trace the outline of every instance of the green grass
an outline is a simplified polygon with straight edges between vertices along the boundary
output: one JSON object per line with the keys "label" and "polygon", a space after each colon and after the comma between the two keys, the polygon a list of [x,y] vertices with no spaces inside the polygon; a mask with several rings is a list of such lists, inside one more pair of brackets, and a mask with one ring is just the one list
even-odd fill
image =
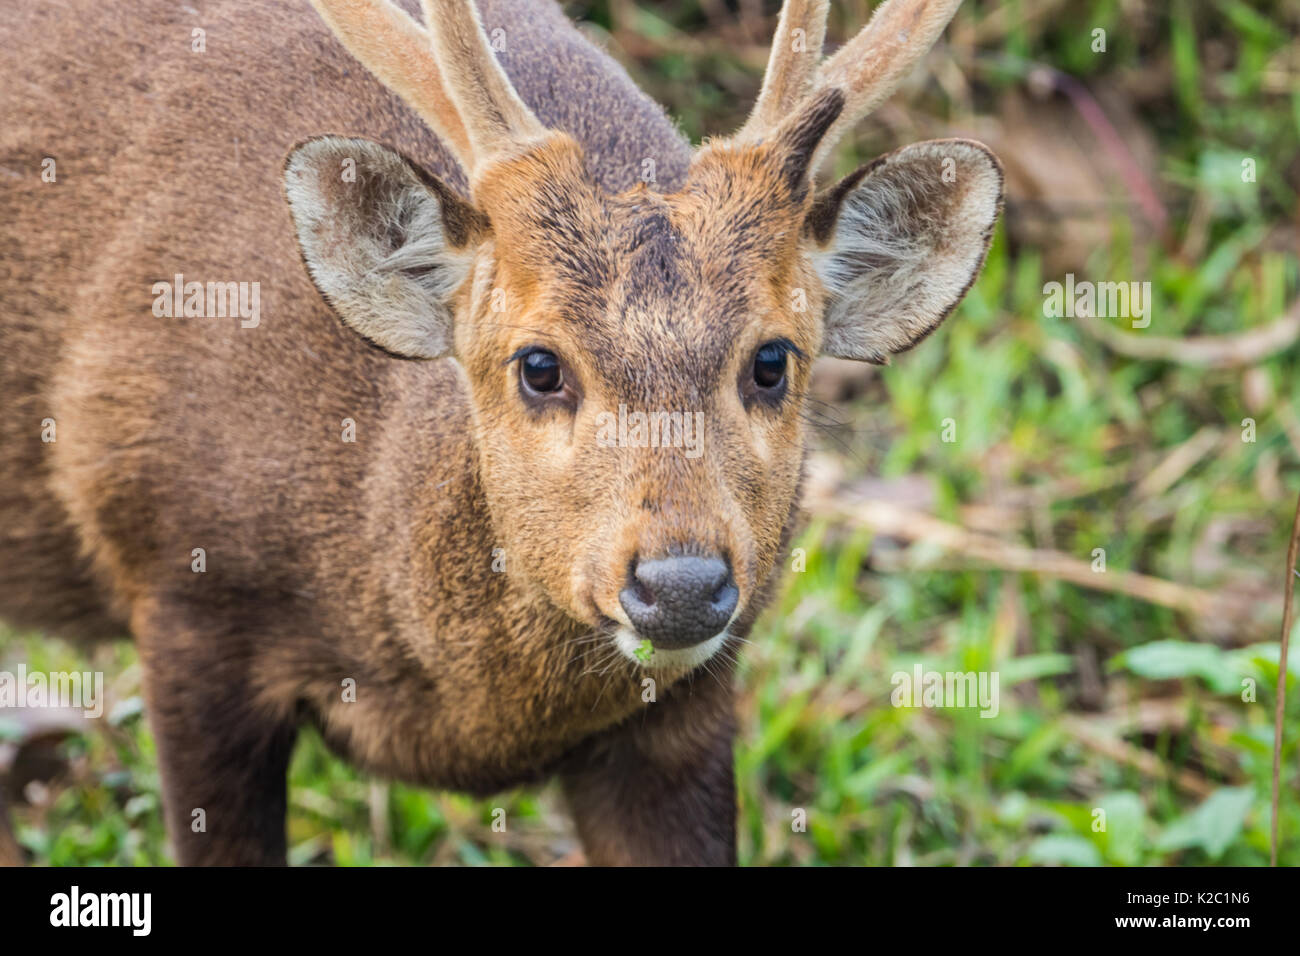
{"label": "green grass", "polygon": [[[838,521],[814,518],[798,543],[808,557],[759,626],[742,659],[738,765],[741,861],[751,864],[1259,864],[1267,862],[1273,699],[1277,670],[1277,615],[1231,627],[1115,593],[1000,569],[921,545],[902,548]],[[1055,250],[1018,234],[1013,203],[980,279],[958,312],[921,347],[865,380],[817,440],[851,478],[867,475],[927,482],[936,516],[960,526],[1010,487],[1058,489],[1008,516],[999,538],[1088,560],[1103,547],[1109,573],[1132,570],[1221,594],[1280,594],[1290,513],[1300,488],[1294,348],[1244,369],[1213,370],[1117,356],[1072,320],[1043,316],[1043,284],[1062,276],[1045,265]],[[1145,90],[1132,108],[1157,148],[1157,189],[1171,221],[1167,238],[1143,235],[1125,207],[1077,270],[1081,278],[1151,280],[1155,300],[1152,327],[1136,334],[1170,336],[1234,334],[1275,320],[1300,293],[1295,225],[1300,141],[1300,14],[1282,3],[1212,2],[1134,5],[1095,0],[1054,6],[1049,17],[1013,16],[974,45],[953,40],[953,54],[972,90],[961,103],[936,82],[915,87],[907,104],[927,136],[980,115],[1002,119],[1006,94],[1023,89],[1032,64],[1047,64],[1094,86]],[[293,760],[289,833],[293,863],[551,863],[577,847],[553,786],[480,801],[369,781],[329,755],[317,737],[305,735]],[[15,813],[19,840],[40,863],[166,863],[155,758],[139,704],[139,673],[129,646],[98,650],[119,714],[66,744],[68,775]],[[755,87],[754,65],[728,41],[679,50],[676,36],[709,37],[710,23],[692,0],[621,14],[604,2],[577,8],[606,29],[658,40],[629,62],[639,81],[670,106],[694,139],[741,121]],[[891,707],[891,675],[920,663],[931,670],[998,671],[1001,712]],[[1300,690],[1292,678],[1286,730],[1282,862],[1300,864],[1300,801],[1296,800]],[[0,662],[56,671],[78,666],[74,651],[36,637],[0,634]],[[1162,457],[1208,427],[1218,432],[1213,447],[1165,487],[1144,492],[1142,481]],[[886,125],[869,122],[835,159],[838,172],[899,144]],[[837,5],[834,37],[863,20],[864,3]],[[951,34],[966,37],[994,8],[973,3]],[[1108,29],[1109,53],[1090,51],[1091,29]],[[1255,160],[1257,181],[1241,182],[1241,159]],[[1256,420],[1255,441],[1240,441],[1243,418]],[[493,808],[506,810],[506,832],[492,830]],[[955,443],[940,438],[947,418],[958,427]],[[1243,680],[1255,681],[1255,701],[1243,701]]]}

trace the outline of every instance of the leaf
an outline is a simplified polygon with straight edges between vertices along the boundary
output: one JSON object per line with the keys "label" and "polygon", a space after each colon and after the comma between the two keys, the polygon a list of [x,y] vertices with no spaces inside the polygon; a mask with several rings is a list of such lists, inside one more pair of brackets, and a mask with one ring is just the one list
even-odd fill
{"label": "leaf", "polygon": [[1139,863],[1146,815],[1144,806],[1138,794],[1131,791],[1119,791],[1103,795],[1096,800],[1096,807],[1105,811],[1105,830],[1096,834],[1102,851],[1108,861],[1120,865],[1131,866]]}
{"label": "leaf", "polygon": [[1168,851],[1199,847],[1213,860],[1217,860],[1238,836],[1254,801],[1254,791],[1251,786],[1231,788],[1220,788],[1208,797],[1199,807],[1169,824],[1164,830],[1156,844],[1159,849]]}
{"label": "leaf", "polygon": [[1038,839],[1028,848],[1027,857],[1033,863],[1052,865],[1091,866],[1101,866],[1101,856],[1092,842],[1080,836],[1068,834],[1049,834]]}
{"label": "leaf", "polygon": [[[1280,642],[1274,641],[1245,646],[1228,653],[1235,667],[1244,671],[1253,666],[1267,665],[1275,681],[1280,659]],[[1300,619],[1292,629],[1288,654],[1288,674],[1292,676],[1300,673]]]}
{"label": "leaf", "polygon": [[111,726],[120,727],[137,718],[144,713],[144,702],[141,696],[136,695],[121,700],[114,706],[108,717]]}
{"label": "leaf", "polygon": [[1070,673],[1074,667],[1074,660],[1069,654],[1049,653],[1026,655],[1002,661],[997,668],[1002,686],[1011,686],[1023,682]]}
{"label": "leaf", "polygon": [[1167,640],[1152,642],[1132,648],[1113,659],[1113,665],[1125,667],[1136,675],[1153,680],[1164,680],[1199,676],[1217,692],[1224,693],[1237,689],[1237,669],[1219,647],[1208,644]]}

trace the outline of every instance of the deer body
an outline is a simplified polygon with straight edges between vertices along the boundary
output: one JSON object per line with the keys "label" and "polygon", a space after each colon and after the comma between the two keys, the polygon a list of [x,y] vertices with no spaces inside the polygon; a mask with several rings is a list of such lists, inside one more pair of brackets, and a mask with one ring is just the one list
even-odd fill
{"label": "deer body", "polygon": [[[764,410],[757,450],[730,436],[745,430],[741,400],[710,398],[698,383],[749,371],[729,350],[767,293],[742,291],[735,276],[782,261],[813,206],[802,166],[746,158],[787,202],[773,213],[756,196],[729,196],[732,155],[699,162],[659,108],[575,32],[550,0],[483,0],[483,29],[505,31],[499,72],[490,56],[448,64],[447,37],[475,35],[473,9],[457,4],[434,34],[445,91],[409,106],[349,57],[373,26],[360,3],[281,4],[213,3],[195,17],[162,0],[116,8],[74,0],[53,6],[23,0],[0,27],[0,114],[0,397],[5,403],[0,471],[0,615],[13,624],[89,639],[131,634],[140,650],[173,840],[181,863],[258,863],[284,860],[285,769],[297,727],[313,723],[334,749],[373,773],[481,794],[560,773],[589,857],[598,862],[728,863],[734,858],[730,675],[724,656],[688,680],[722,644],[745,636],[768,597],[795,512],[803,448],[800,423]],[[593,446],[583,403],[615,409],[624,399],[643,407],[708,409],[710,464]],[[580,338],[564,357],[568,406],[496,371],[538,334],[540,302],[582,321],[545,339]],[[696,551],[724,569],[707,587],[731,603],[665,624],[651,592],[625,589],[624,573],[704,566]],[[257,317],[158,315],[156,284],[258,283]],[[837,92],[775,140],[792,155],[810,153],[845,101]],[[828,296],[806,264],[792,263],[770,281],[809,286],[815,308]],[[795,322],[781,332],[801,356],[815,354],[822,332]],[[645,666],[627,653],[634,630],[654,634],[658,660]],[[719,214],[752,209],[752,236],[719,233]],[[392,63],[367,63],[387,85],[412,98]],[[662,374],[642,374],[620,349],[655,356]],[[714,315],[715,331],[681,330],[684,313]],[[512,322],[492,320],[492,292],[504,294]],[[191,52],[191,28],[205,29],[206,52]],[[674,641],[692,627],[717,639]],[[385,242],[379,264],[355,259]],[[55,159],[55,181],[41,180],[44,158]],[[637,186],[652,159],[656,187]],[[444,297],[455,322],[436,325]],[[189,825],[202,807],[207,830]]]}

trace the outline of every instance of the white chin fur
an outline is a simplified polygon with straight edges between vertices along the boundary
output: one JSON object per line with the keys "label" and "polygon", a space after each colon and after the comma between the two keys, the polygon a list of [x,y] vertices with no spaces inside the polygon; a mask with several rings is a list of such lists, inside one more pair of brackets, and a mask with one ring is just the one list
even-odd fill
{"label": "white chin fur", "polygon": [[644,642],[628,627],[620,627],[615,633],[614,637],[617,648],[626,658],[650,670],[683,671],[691,670],[713,657],[722,647],[728,636],[726,628],[710,639],[691,647],[679,649],[665,649],[655,648],[651,657],[643,662],[635,654]]}

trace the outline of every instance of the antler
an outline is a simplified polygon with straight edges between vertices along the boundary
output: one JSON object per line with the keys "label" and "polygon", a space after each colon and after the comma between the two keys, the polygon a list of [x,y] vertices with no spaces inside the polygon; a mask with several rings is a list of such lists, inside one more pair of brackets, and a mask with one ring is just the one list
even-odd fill
{"label": "antler", "polygon": [[425,30],[410,17],[387,0],[311,0],[313,6],[351,55],[369,69],[386,86],[406,101],[455,153],[464,165],[470,154],[470,141],[456,108],[444,90],[441,72],[433,55],[429,37]]}
{"label": "antler", "polygon": [[[783,6],[763,86],[755,109],[737,137],[743,141],[767,137],[792,111],[809,107],[813,96],[829,88],[839,88],[845,96],[845,108],[816,148],[819,160],[849,128],[874,109],[895,90],[908,70],[934,43],[957,10],[962,0],[887,0],[878,7],[868,24],[849,42],[817,68],[825,31],[827,0],[786,0]],[[805,30],[805,52],[797,52],[793,31],[798,28]]]}
{"label": "antler", "polygon": [[492,156],[524,141],[544,135],[546,130],[517,95],[489,47],[471,0],[423,0],[427,30],[388,0],[311,0],[313,5],[350,53],[382,82],[406,101],[451,149],[469,174]]}
{"label": "antler", "polygon": [[[310,0],[352,55],[412,106],[453,151],[470,174],[486,160],[546,134],[546,130],[519,97],[489,47],[472,0],[422,0],[427,28],[422,27],[387,0]],[[750,117],[735,138],[748,142],[769,137],[796,111],[811,104],[814,96],[834,87],[843,92],[845,107],[816,148],[818,158],[831,148],[842,134],[893,92],[909,68],[929,49],[952,17],[962,0],[886,0],[859,34],[818,68],[825,32],[829,0],[786,0],[782,9],[761,93]]]}
{"label": "antler", "polygon": [[444,68],[448,93],[468,131],[473,159],[472,168],[495,154],[506,151],[524,141],[545,136],[546,130],[520,98],[491,51],[472,0],[424,0],[425,19],[432,34],[435,55]]}
{"label": "antler", "polygon": [[915,62],[929,50],[955,14],[962,0],[885,0],[862,30],[822,65],[817,82],[818,88],[833,86],[843,90],[847,99],[846,108],[819,146],[819,156],[828,151],[849,128],[872,111],[895,90]]}
{"label": "antler", "polygon": [[782,7],[761,92],[753,110],[736,138],[741,141],[759,139],[772,130],[802,102],[811,91],[822,51],[830,0],[786,0]]}

